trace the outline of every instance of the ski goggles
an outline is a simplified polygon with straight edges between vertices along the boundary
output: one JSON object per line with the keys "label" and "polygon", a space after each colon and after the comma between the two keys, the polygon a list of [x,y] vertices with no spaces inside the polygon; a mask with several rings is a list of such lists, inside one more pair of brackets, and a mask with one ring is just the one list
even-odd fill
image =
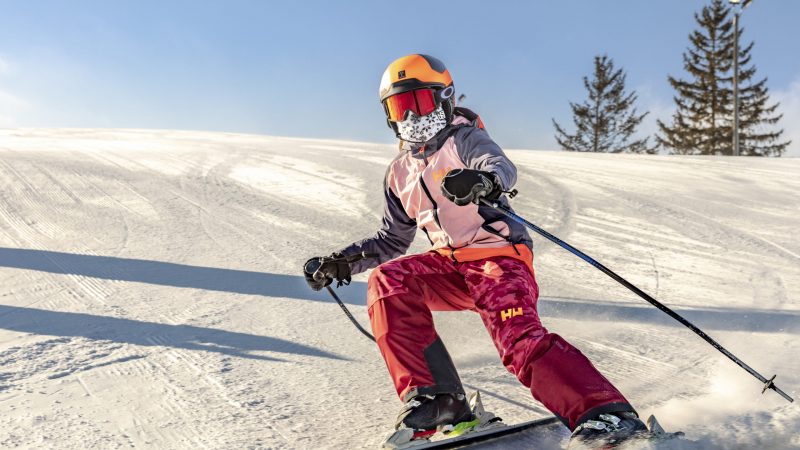
{"label": "ski goggles", "polygon": [[396,122],[400,122],[406,119],[407,112],[412,111],[418,116],[422,116],[430,114],[436,109],[437,105],[435,98],[435,91],[432,89],[417,89],[410,91],[404,92],[390,96],[383,102],[386,112],[388,120]]}

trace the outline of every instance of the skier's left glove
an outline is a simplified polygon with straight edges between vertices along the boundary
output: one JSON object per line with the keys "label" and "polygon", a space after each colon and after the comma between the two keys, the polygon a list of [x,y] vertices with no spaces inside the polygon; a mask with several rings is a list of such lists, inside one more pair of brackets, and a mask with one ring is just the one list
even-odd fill
{"label": "skier's left glove", "polygon": [[308,260],[304,265],[304,274],[306,282],[313,290],[318,291],[332,283],[335,278],[339,286],[349,284],[351,280],[351,273],[349,263],[343,260],[343,255],[339,253],[335,253],[327,257],[314,257]]}
{"label": "skier's left glove", "polygon": [[455,169],[447,173],[441,183],[441,190],[443,195],[448,199],[457,205],[462,206],[472,203],[478,204],[480,198],[485,198],[489,200],[495,200],[499,198],[503,191],[497,178],[494,174],[490,172],[471,169]]}

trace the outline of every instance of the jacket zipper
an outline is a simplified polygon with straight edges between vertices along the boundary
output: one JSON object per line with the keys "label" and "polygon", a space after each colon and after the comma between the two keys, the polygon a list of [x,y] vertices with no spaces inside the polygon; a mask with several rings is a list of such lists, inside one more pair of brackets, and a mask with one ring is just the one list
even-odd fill
{"label": "jacket zipper", "polygon": [[429,200],[432,204],[433,208],[433,213],[434,221],[441,231],[442,229],[438,215],[438,205],[431,195],[421,174],[419,180],[424,192]]}
{"label": "jacket zipper", "polygon": [[[441,225],[438,214],[438,205],[431,194],[424,180],[424,168],[422,173],[420,174],[419,179],[420,184],[425,194],[433,207],[433,215],[434,221],[439,230],[444,231]],[[450,257],[454,262],[458,262],[454,255],[455,249],[451,246],[448,238],[447,247],[451,248]],[[424,152],[426,147],[421,147],[420,153],[423,159],[426,168],[428,165],[428,161]],[[424,227],[422,228],[432,245],[434,245],[428,234],[427,230]]]}
{"label": "jacket zipper", "polygon": [[[431,203],[434,209],[433,210],[434,221],[439,229],[442,230],[438,215],[438,205],[432,196],[424,180],[424,168],[419,177],[419,181],[424,192]],[[423,146],[420,150],[420,154],[422,157],[425,167],[429,166],[428,165],[428,161],[425,155],[425,147]]]}

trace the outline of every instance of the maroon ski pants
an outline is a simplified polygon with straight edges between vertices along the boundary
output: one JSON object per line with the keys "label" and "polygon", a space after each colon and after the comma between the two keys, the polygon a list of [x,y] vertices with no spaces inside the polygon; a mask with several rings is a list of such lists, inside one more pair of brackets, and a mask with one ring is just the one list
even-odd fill
{"label": "maroon ski pants", "polygon": [[507,369],[532,391],[533,397],[559,417],[571,429],[603,412],[634,411],[627,400],[591,363],[582,353],[558,335],[548,332],[541,324],[537,311],[538,287],[531,269],[521,260],[503,256],[457,263],[435,252],[429,252],[396,259],[380,265],[370,274],[368,286],[368,308],[373,331],[400,398],[406,400],[420,394],[452,393],[464,391],[453,363],[434,327],[431,311],[451,311],[472,310],[479,313]]}

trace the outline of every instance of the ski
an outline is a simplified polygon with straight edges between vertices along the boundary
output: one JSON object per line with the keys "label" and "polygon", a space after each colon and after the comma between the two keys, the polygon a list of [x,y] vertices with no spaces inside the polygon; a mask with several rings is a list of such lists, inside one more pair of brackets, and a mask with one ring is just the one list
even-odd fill
{"label": "ski", "polygon": [[[470,397],[469,401],[474,417],[473,421],[461,423],[424,433],[407,428],[400,428],[385,439],[380,448],[385,449],[405,450],[442,449],[454,448],[503,437],[541,426],[545,427],[556,424],[561,428],[561,422],[554,416],[530,421],[514,425],[505,425],[499,417],[484,409],[479,392],[475,392]],[[442,437],[436,440],[431,439]]]}
{"label": "ski", "polygon": [[407,447],[415,450],[436,449],[450,449],[475,443],[487,441],[521,432],[532,428],[560,423],[559,419],[554,416],[521,423],[514,425],[507,425],[503,424],[495,428],[489,429],[482,431],[474,431],[452,438],[448,438],[438,441],[431,441],[422,443],[418,446]]}

